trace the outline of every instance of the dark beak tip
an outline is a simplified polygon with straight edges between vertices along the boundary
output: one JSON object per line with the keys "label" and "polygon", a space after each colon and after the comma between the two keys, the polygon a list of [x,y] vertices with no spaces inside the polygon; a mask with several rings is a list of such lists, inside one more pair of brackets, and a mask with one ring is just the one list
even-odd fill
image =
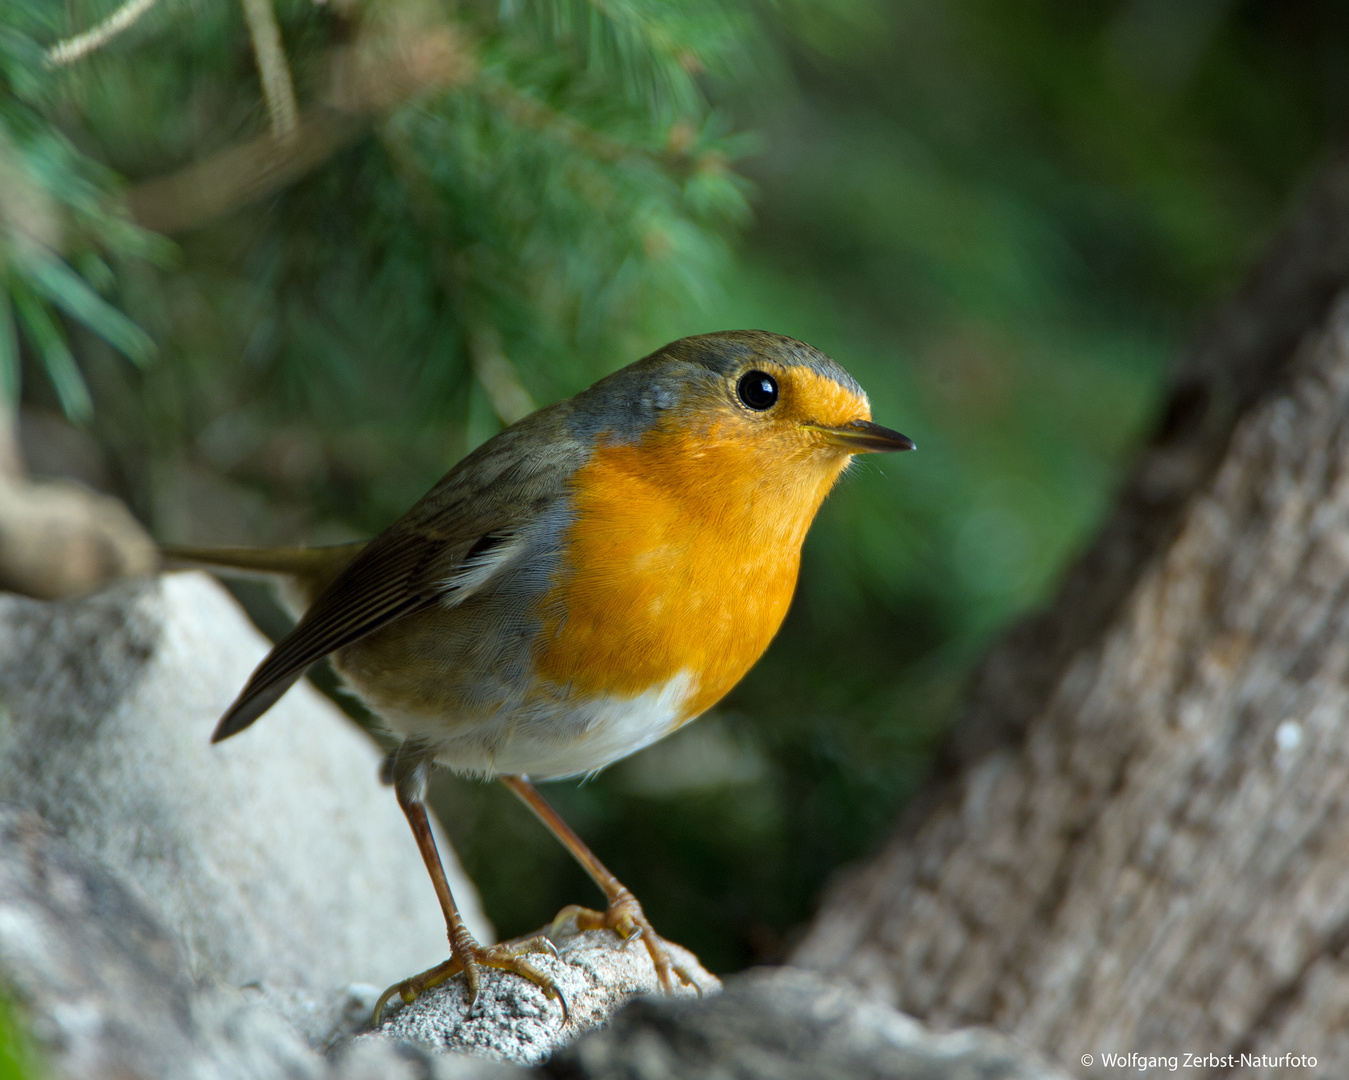
{"label": "dark beak tip", "polygon": [[822,427],[811,424],[806,425],[824,433],[835,441],[836,445],[850,453],[883,453],[914,450],[917,445],[909,437],[868,420],[856,420],[838,427]]}
{"label": "dark beak tip", "polygon": [[869,448],[875,452],[898,452],[916,450],[916,444],[911,438],[896,431],[871,422],[858,426],[871,435],[873,440]]}

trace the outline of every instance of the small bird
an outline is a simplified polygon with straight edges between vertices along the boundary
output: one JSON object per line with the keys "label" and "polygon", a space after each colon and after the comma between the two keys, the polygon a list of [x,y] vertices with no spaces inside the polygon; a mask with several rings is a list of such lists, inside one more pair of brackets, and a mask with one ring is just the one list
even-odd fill
{"label": "small bird", "polygon": [[581,929],[610,928],[626,941],[641,936],[665,991],[693,976],[675,961],[636,900],[557,815],[529,781],[589,775],[675,731],[720,700],[760,657],[781,624],[794,592],[803,540],[818,508],[854,455],[915,449],[910,438],[871,422],[867,394],[839,364],[804,342],[764,331],[734,331],[684,338],[505,429],[458,463],[422,499],[375,539],[360,544],[279,550],[164,548],[176,560],[288,576],[308,605],[294,629],[270,651],[218,724],[213,742],[235,735],[261,717],[313,663],[328,655],[344,682],[403,741],[389,759],[388,774],[423,856],[446,920],[451,956],[445,963],[388,988],[375,1015],[395,993],[405,1002],[462,970],[476,999],[482,966],[512,971],[534,982],[567,1011],[557,986],[528,956],[550,946],[545,939],[485,947],[476,942],[461,920],[439,859],[423,799],[432,765],[500,780],[522,799],[589,873],[608,901],[604,911],[564,908]]}

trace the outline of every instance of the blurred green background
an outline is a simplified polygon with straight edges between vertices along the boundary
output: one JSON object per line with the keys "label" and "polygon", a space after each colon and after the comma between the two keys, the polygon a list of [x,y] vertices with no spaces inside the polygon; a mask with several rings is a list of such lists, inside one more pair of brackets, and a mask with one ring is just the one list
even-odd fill
{"label": "blurred green background", "polygon": [[[753,326],[801,337],[836,357],[869,389],[876,419],[915,438],[920,453],[858,464],[826,505],[809,539],[793,612],[766,658],[710,717],[587,783],[549,785],[548,796],[644,903],[656,926],[721,972],[783,956],[833,870],[872,849],[920,779],[971,666],[1000,626],[1050,597],[1058,574],[1103,516],[1194,320],[1231,284],[1340,131],[1349,101],[1349,8],[1332,0],[943,0],[503,0],[249,0],[158,0],[115,40],[71,63],[52,63],[48,48],[116,10],[113,0],[0,0],[0,368],[33,473],[69,471],[123,496],[159,539],[211,543],[319,542],[378,532],[470,448],[531,406],[564,396],[679,335]],[[444,776],[434,792],[437,806],[503,937],[535,929],[566,903],[599,899],[581,873],[506,791]],[[264,629],[285,629],[261,591],[239,590]],[[268,54],[258,10],[274,15],[282,52]]]}

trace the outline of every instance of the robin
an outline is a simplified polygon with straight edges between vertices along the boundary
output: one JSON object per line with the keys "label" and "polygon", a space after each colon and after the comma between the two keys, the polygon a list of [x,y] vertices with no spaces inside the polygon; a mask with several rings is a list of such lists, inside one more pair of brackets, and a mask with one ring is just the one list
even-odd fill
{"label": "robin", "polygon": [[327,655],[347,685],[403,740],[386,769],[420,849],[448,925],[450,960],[386,990],[376,1015],[394,994],[406,1002],[462,970],[474,1000],[483,966],[512,971],[536,983],[567,1012],[556,985],[530,958],[547,939],[489,946],[477,944],[458,915],[430,829],[423,797],[432,765],[500,781],[520,797],[588,872],[608,900],[604,911],[565,908],[580,929],[610,928],[626,941],[641,937],[664,990],[693,977],[674,960],[635,899],[549,806],[529,780],[589,775],[677,730],[723,698],[763,653],[784,618],[794,591],[803,539],[824,498],[855,454],[912,450],[910,438],[871,422],[868,396],[842,366],[804,342],[762,331],[734,331],[684,338],[507,428],[458,463],[420,501],[372,541],[331,547],[271,550],[164,549],[175,559],[288,576],[308,605],[294,629],[270,651],[218,724],[213,742],[238,734],[265,713],[312,664]]}

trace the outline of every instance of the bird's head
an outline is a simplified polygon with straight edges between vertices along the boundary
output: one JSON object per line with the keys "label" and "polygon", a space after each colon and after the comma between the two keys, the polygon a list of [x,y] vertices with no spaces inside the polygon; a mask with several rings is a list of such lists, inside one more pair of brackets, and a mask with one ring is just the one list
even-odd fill
{"label": "bird's head", "polygon": [[607,378],[588,391],[582,416],[591,416],[609,437],[641,439],[658,432],[713,446],[738,447],[745,454],[800,466],[812,461],[821,468],[840,470],[852,455],[915,449],[910,438],[872,422],[869,399],[858,383],[841,365],[806,343],[774,333],[747,329],[682,338]]}

